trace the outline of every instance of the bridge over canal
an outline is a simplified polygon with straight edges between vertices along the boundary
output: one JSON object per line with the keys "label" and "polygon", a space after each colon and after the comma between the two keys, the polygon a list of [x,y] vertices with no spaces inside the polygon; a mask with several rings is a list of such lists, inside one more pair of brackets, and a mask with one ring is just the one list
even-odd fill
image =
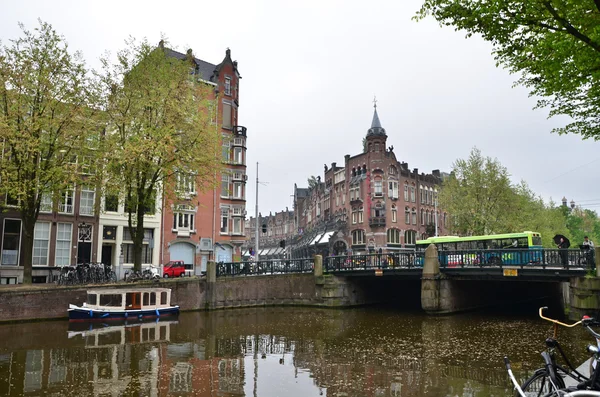
{"label": "bridge over canal", "polygon": [[475,309],[481,307],[550,297],[565,305],[569,305],[574,317],[584,313],[595,314],[600,307],[600,279],[588,276],[596,275],[593,264],[593,253],[576,250],[520,250],[514,249],[475,251],[439,251],[432,245],[425,252],[405,251],[386,254],[377,254],[305,259],[261,261],[257,263],[250,262],[220,263],[216,264],[215,278],[244,277],[267,275],[282,277],[296,273],[314,274],[319,296],[327,306],[348,306],[379,302],[402,302],[414,306],[418,305],[428,313],[443,314]]}

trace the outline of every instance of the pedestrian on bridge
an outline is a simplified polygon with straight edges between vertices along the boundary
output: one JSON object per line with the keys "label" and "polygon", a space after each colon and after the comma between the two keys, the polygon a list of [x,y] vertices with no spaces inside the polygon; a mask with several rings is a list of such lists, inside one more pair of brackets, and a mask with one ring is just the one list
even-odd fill
{"label": "pedestrian on bridge", "polygon": [[570,246],[570,242],[568,238],[563,235],[559,234],[556,234],[553,239],[559,250],[559,257],[560,255],[562,265],[566,268],[568,267],[568,251],[567,251]]}

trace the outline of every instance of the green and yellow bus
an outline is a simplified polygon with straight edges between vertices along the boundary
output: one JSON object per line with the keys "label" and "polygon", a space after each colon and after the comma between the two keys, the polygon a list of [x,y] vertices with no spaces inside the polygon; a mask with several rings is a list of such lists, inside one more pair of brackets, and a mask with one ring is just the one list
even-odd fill
{"label": "green and yellow bus", "polygon": [[[542,239],[540,233],[529,231],[525,231],[521,233],[512,233],[489,235],[460,237],[452,236],[431,237],[427,239],[415,241],[417,254],[422,253],[431,244],[435,244],[440,254],[440,265],[445,266],[493,264],[503,263],[508,264],[519,264],[539,262],[542,257]],[[453,251],[453,254],[444,255],[444,251]],[[418,255],[422,261],[423,255]],[[515,250],[512,252],[506,250]]]}

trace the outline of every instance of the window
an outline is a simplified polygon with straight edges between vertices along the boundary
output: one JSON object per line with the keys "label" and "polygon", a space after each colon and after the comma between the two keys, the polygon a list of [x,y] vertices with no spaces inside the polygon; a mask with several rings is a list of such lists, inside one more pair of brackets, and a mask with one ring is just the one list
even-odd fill
{"label": "window", "polygon": [[424,213],[425,214],[423,209],[421,209],[420,212],[421,221],[421,225],[425,225],[425,217]]}
{"label": "window", "polygon": [[410,211],[409,207],[406,207],[405,210],[405,222],[407,225],[410,224]]}
{"label": "window", "polygon": [[407,203],[409,199],[408,190],[408,185],[404,185],[404,199]]}
{"label": "window", "polygon": [[401,244],[400,237],[400,231],[397,229],[388,229],[387,234],[387,244]]}
{"label": "window", "polygon": [[390,198],[394,199],[398,199],[398,193],[399,195],[398,188],[398,182],[396,181],[390,181],[389,184],[389,189],[388,194]]}
{"label": "window", "polygon": [[391,213],[392,217],[392,222],[395,223],[397,222],[397,212],[396,207],[392,207]]}
{"label": "window", "polygon": [[229,209],[227,208],[222,208],[221,211],[221,224],[220,231],[223,235],[229,232]]}
{"label": "window", "polygon": [[104,208],[106,212],[117,212],[118,210],[118,204],[119,202],[118,195],[114,194],[107,194],[105,197],[105,204]]}
{"label": "window", "polygon": [[244,146],[244,139],[242,138],[234,138],[234,145],[237,146]]}
{"label": "window", "polygon": [[51,195],[47,193],[43,193],[41,199],[40,208],[40,212],[51,212],[52,210],[52,199]]}
{"label": "window", "polygon": [[80,195],[80,207],[79,211],[80,215],[93,215],[94,211],[95,191],[88,187],[82,187]]}
{"label": "window", "polygon": [[18,265],[18,259],[20,246],[21,226],[21,221],[17,219],[4,219],[4,231],[2,245],[1,265]]}
{"label": "window", "polygon": [[224,138],[222,148],[222,161],[226,163],[228,163],[230,160],[230,142],[226,139],[228,138]]}
{"label": "window", "polygon": [[232,127],[232,106],[230,103],[224,102],[223,105],[223,128],[231,129]]}
{"label": "window", "polygon": [[226,76],[225,79],[224,94],[230,96],[231,94],[231,77]]}
{"label": "window", "polygon": [[357,209],[353,209],[352,216],[352,224],[356,224],[358,219],[358,211]]}
{"label": "window", "polygon": [[233,220],[233,234],[239,235],[242,234],[242,218],[236,217],[234,217]]}
{"label": "window", "polygon": [[69,189],[67,189],[61,193],[60,199],[58,207],[58,212],[60,213],[73,214],[73,208],[74,194],[73,190]]}
{"label": "window", "polygon": [[190,173],[178,172],[176,178],[176,188],[179,193],[186,194],[195,194],[195,175]]}
{"label": "window", "polygon": [[404,235],[404,239],[405,245],[414,245],[416,240],[416,232],[411,230],[407,230]]}
{"label": "window", "polygon": [[417,215],[416,210],[414,207],[412,210],[412,221],[413,225],[416,225],[417,223]]}
{"label": "window", "polygon": [[72,229],[72,223],[58,223],[57,227],[56,244],[55,262],[55,266],[66,266],[70,265],[70,261]]}
{"label": "window", "polygon": [[242,185],[242,183],[238,182],[234,183],[233,184],[233,197],[236,199],[244,199]]}
{"label": "window", "polygon": [[225,198],[229,197],[230,192],[229,187],[229,175],[227,174],[222,174],[222,180],[221,193],[221,197],[225,197]]}
{"label": "window", "polygon": [[350,188],[350,201],[356,200],[360,200],[361,199],[360,194],[360,185],[356,185]]}
{"label": "window", "polygon": [[424,204],[425,200],[424,192],[423,187],[424,186],[420,185],[420,191],[419,189],[420,197],[420,203],[423,204]]}
{"label": "window", "polygon": [[48,264],[49,238],[50,239],[50,222],[36,222],[34,229],[33,254],[32,252],[32,265],[37,266],[35,265],[47,266]]}
{"label": "window", "polygon": [[243,164],[242,148],[238,147],[235,147],[234,150],[234,164]]}
{"label": "window", "polygon": [[358,223],[363,223],[363,207],[360,207],[358,213]]}
{"label": "window", "polygon": [[410,190],[411,194],[411,200],[412,202],[416,202],[415,191],[416,190],[414,186],[411,186]]}
{"label": "window", "polygon": [[396,168],[394,166],[390,166],[389,171],[389,175],[395,175],[396,173]]}
{"label": "window", "polygon": [[[142,264],[151,264],[153,255],[153,249],[150,243],[153,239],[154,233],[154,229],[144,229],[144,237],[142,249]],[[131,232],[129,228],[123,228],[123,249],[124,263],[134,263],[134,253]]]}
{"label": "window", "polygon": [[173,227],[175,230],[190,231],[194,231],[194,214],[192,213],[178,212],[174,214],[174,218]]}
{"label": "window", "polygon": [[374,181],[374,185],[375,195],[377,197],[382,197],[383,195],[383,184],[382,180],[378,179]]}
{"label": "window", "polygon": [[365,234],[363,230],[356,230],[352,231],[352,244],[355,245],[360,245],[365,244]]}

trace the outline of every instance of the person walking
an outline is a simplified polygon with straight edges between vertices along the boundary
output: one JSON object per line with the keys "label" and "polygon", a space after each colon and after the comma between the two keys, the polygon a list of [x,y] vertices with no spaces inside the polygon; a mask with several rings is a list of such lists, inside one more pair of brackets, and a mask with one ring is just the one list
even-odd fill
{"label": "person walking", "polygon": [[563,235],[555,235],[553,239],[559,250],[559,255],[561,260],[561,264],[566,268],[567,268],[569,263],[568,258],[568,252],[567,250],[570,246],[570,242],[568,238]]}
{"label": "person walking", "polygon": [[583,251],[584,257],[585,255],[586,262],[591,270],[595,270],[595,256],[594,243],[590,240],[588,236],[586,235],[582,244]]}

